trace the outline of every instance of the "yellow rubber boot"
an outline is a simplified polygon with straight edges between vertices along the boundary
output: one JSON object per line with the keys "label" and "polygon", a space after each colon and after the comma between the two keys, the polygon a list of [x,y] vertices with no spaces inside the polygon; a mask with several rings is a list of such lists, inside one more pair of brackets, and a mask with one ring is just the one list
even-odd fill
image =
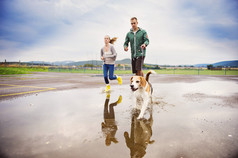
{"label": "yellow rubber boot", "polygon": [[119,76],[117,76],[117,79],[120,86],[122,83],[122,78]]}
{"label": "yellow rubber boot", "polygon": [[121,103],[122,99],[122,98],[121,94],[118,99],[117,104]]}
{"label": "yellow rubber boot", "polygon": [[107,88],[106,87],[106,92],[110,91],[110,84],[107,84],[106,86]]}

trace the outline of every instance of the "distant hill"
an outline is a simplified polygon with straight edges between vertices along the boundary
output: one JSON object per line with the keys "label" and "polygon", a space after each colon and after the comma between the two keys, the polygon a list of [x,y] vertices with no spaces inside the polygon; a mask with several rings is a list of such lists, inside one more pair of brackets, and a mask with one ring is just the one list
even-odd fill
{"label": "distant hill", "polygon": [[[58,61],[54,62],[38,61],[23,62],[23,63],[31,65],[33,64],[36,65],[47,65],[70,66],[81,66],[86,64],[101,65],[103,64],[103,61],[99,60],[89,60],[85,61],[77,61],[79,62],[71,61]],[[207,65],[213,65],[213,67],[219,67],[217,66],[226,67],[238,67],[238,60],[234,60],[232,61],[223,61],[215,63],[208,63],[202,64],[188,65],[186,66],[203,67],[207,67]],[[116,64],[126,64],[130,65],[131,63],[131,59],[127,58],[126,59],[118,60],[116,60]],[[150,66],[154,66],[157,64],[153,64],[145,63],[145,64]],[[158,65],[161,66],[165,66],[167,67],[172,66],[176,66],[174,65]],[[179,66],[183,66],[185,65],[181,65]]]}
{"label": "distant hill", "polygon": [[128,58],[126,59],[116,61],[116,64],[131,64],[131,59]]}
{"label": "distant hill", "polygon": [[72,65],[76,66],[79,66],[87,64],[100,65],[102,64],[102,61],[100,60],[90,60],[86,61],[83,61],[73,62],[65,64],[65,65],[74,66]]}
{"label": "distant hill", "polygon": [[[104,64],[103,63],[103,61],[101,60],[89,60],[87,61],[83,61],[73,62],[65,64],[65,65],[74,66],[72,65],[76,66],[79,66],[87,64],[100,65]],[[130,59],[125,59],[121,60],[117,60],[116,63],[117,64],[130,64],[130,62],[131,64]]]}
{"label": "distant hill", "polygon": [[28,61],[30,62],[25,62],[23,63],[32,64],[40,64],[38,65],[42,64],[41,65],[45,64],[49,65],[53,64],[51,62],[39,61]]}
{"label": "distant hill", "polygon": [[[104,64],[102,60],[88,60],[86,61],[77,61],[79,62],[71,61],[58,61],[52,62],[40,61],[36,61],[24,62],[26,64],[32,65],[30,64],[39,65],[50,65],[65,66],[79,66],[87,64],[100,65]],[[116,64],[131,64],[131,61],[128,57],[127,59],[117,60],[116,59]]]}
{"label": "distant hill", "polygon": [[235,61],[225,61],[219,62],[212,64],[214,67],[222,66],[222,67],[226,66],[224,67],[238,67],[238,60],[233,60]]}
{"label": "distant hill", "polygon": [[75,61],[55,61],[57,62],[52,62],[52,65],[66,65]]}
{"label": "distant hill", "polygon": [[57,61],[53,62],[39,61],[32,61],[28,62],[22,62],[30,65],[32,64],[39,65],[68,65],[66,64],[70,63],[74,61]]}
{"label": "distant hill", "polygon": [[195,64],[194,67],[208,67],[206,66],[211,64],[208,63],[206,64]]}
{"label": "distant hill", "polygon": [[207,67],[207,65],[213,65],[213,67],[219,67],[217,66],[226,67],[238,67],[238,60],[235,60],[231,61],[223,61],[215,63],[205,64],[197,64],[193,66],[198,67]]}
{"label": "distant hill", "polygon": [[[103,61],[101,60],[90,60],[86,61],[83,61],[73,62],[65,64],[64,65],[74,66],[72,65],[76,66],[79,66],[87,64],[100,65],[104,64],[103,63]],[[129,59],[124,59],[122,60],[116,60],[116,64],[130,64],[131,62],[131,60]]]}

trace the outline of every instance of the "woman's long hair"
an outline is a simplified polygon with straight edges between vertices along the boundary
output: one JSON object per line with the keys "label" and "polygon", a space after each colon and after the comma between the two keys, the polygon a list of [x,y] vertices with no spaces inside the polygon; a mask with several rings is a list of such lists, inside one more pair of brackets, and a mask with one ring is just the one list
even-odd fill
{"label": "woman's long hair", "polygon": [[117,37],[113,37],[112,40],[111,38],[109,43],[114,44],[114,43],[117,39]]}

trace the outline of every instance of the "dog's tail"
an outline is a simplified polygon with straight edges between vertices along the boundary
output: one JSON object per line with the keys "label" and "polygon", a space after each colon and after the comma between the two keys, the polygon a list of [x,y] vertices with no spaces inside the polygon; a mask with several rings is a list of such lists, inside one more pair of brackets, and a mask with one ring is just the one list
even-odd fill
{"label": "dog's tail", "polygon": [[151,70],[147,72],[146,76],[146,80],[148,83],[149,79],[150,74],[155,74],[157,73],[153,70]]}

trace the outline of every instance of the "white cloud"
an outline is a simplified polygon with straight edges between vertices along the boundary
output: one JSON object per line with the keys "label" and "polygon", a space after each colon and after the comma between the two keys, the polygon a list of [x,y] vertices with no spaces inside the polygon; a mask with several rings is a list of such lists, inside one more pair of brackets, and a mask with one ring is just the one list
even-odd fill
{"label": "white cloud", "polygon": [[[171,0],[129,1],[96,1],[92,0],[88,1],[65,0],[51,1],[33,1],[27,0],[22,4],[18,3],[14,6],[21,10],[26,6],[25,14],[32,14],[38,21],[35,26],[41,23],[46,26],[48,22],[57,26],[55,33],[48,36],[33,44],[18,51],[18,55],[11,58],[11,60],[22,60],[26,61],[33,60],[43,60],[47,61],[64,60],[76,60],[74,61],[84,60],[99,59],[99,54],[100,48],[104,45],[103,40],[104,36],[107,35],[119,37],[115,45],[118,55],[118,59],[130,58],[130,52],[125,53],[122,48],[126,33],[130,30],[130,18],[135,15],[139,21],[139,26],[145,29],[148,33],[150,41],[147,52],[146,62],[161,64],[191,64],[215,62],[223,60],[233,60],[238,58],[236,51],[238,48],[236,39],[223,38],[219,38],[212,37],[207,28],[217,25],[224,27],[234,27],[238,25],[233,16],[227,11],[229,7],[224,0],[214,1],[198,1],[190,3],[188,0],[178,1]],[[34,32],[34,27],[30,26],[29,31]]]}

